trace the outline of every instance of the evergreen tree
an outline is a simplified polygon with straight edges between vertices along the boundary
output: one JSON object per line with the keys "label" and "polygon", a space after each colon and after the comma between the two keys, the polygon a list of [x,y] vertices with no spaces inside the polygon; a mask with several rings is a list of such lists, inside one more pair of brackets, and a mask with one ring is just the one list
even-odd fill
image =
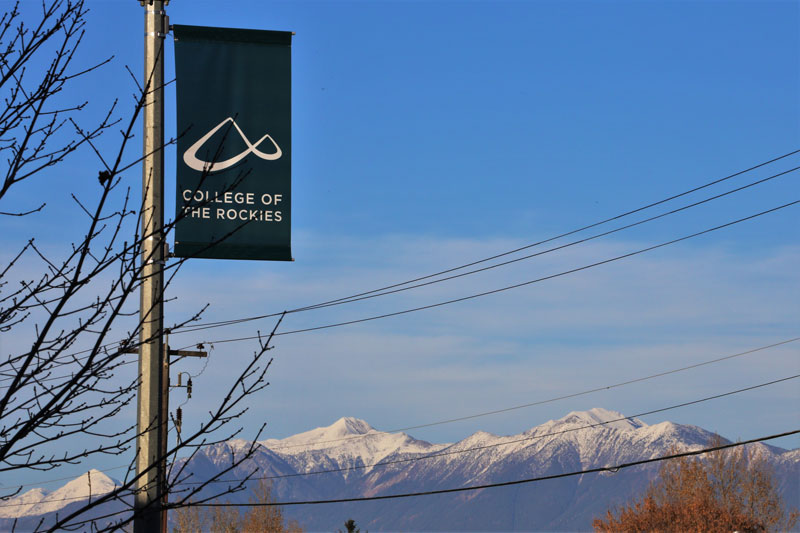
{"label": "evergreen tree", "polygon": [[[347,533],[360,533],[360,529],[358,529],[356,524],[354,520],[352,519],[348,519],[344,524]],[[338,530],[338,533],[343,533],[342,530]]]}

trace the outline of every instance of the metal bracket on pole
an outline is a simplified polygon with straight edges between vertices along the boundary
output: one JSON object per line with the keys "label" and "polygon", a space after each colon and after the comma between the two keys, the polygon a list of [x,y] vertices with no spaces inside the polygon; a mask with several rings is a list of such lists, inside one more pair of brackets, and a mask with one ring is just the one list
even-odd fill
{"label": "metal bracket on pole", "polygon": [[[208,357],[208,352],[200,350],[182,350],[168,349],[168,355],[175,357],[197,357],[199,358]],[[139,348],[125,348],[120,351],[123,353],[139,354]],[[197,346],[202,349],[203,345],[201,344]]]}
{"label": "metal bracket on pole", "polygon": [[[169,33],[171,28],[169,21],[169,17],[164,9],[146,9],[145,12],[147,16],[154,15],[156,18],[156,22],[154,25],[153,31],[146,31],[145,36],[161,38],[162,39],[166,37]],[[170,2],[167,0],[163,0],[162,5],[165,7]],[[144,6],[148,3],[144,0],[140,0],[140,5]],[[149,5],[154,6],[154,0],[149,0]]]}
{"label": "metal bracket on pole", "polygon": [[[169,349],[168,352],[169,356],[184,357],[200,357],[198,358],[208,357],[208,352],[199,350],[195,351],[189,350],[177,350]],[[198,347],[202,347],[202,345],[198,345]]]}
{"label": "metal bracket on pole", "polygon": [[199,351],[177,350],[169,350],[169,356],[186,357],[198,357],[202,358],[208,356],[208,353],[204,351]]}

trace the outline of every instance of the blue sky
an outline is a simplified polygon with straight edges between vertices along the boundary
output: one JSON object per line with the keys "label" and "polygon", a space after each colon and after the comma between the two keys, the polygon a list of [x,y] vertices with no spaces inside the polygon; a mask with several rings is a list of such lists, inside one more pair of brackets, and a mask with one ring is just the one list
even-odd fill
{"label": "blue sky", "polygon": [[[800,6],[795,2],[294,2],[173,0],[168,7],[171,23],[293,31],[293,263],[195,260],[184,267],[172,290],[168,321],[177,321],[210,302],[205,320],[220,320],[289,309],[402,281],[525,245],[663,198],[800,148]],[[248,428],[268,422],[267,436],[280,438],[353,415],[385,430],[547,399],[727,355],[799,336],[798,206],[644,255],[505,293],[399,317],[278,339],[268,389],[256,397],[244,422]],[[725,199],[565,251],[407,293],[288,317],[284,325],[289,330],[387,313],[514,284],[616,256],[749,215],[800,198],[796,173]],[[502,434],[516,433],[575,410],[603,407],[631,415],[800,373],[797,343],[713,366],[603,393],[485,418],[412,431],[413,436],[434,441],[455,441],[480,429]],[[79,61],[85,65],[113,54],[115,60],[64,96],[88,99],[87,121],[99,115],[119,96],[122,116],[130,109],[135,88],[124,67],[142,72],[142,9],[135,0],[88,0],[91,11]],[[92,194],[99,164],[88,150],[10,198],[18,206],[48,198],[48,210],[23,221],[0,219],[0,242],[5,253],[34,234],[55,250],[80,229],[78,214],[65,192]],[[752,438],[798,427],[798,386],[792,382],[647,418],[699,425],[730,438]],[[195,398],[183,407],[187,423],[203,414],[254,346],[247,343],[217,344],[205,372],[195,379]],[[272,325],[267,321],[179,336],[180,345],[251,335]],[[675,207],[800,164],[797,156],[676,203]],[[175,151],[167,152],[167,199],[172,199]],[[168,135],[175,135],[173,87],[167,93]],[[141,177],[135,168],[124,177],[136,191]],[[172,38],[167,39],[167,72],[173,71]],[[182,370],[199,373],[203,364],[188,362]],[[798,447],[798,440],[785,439],[776,445]]]}

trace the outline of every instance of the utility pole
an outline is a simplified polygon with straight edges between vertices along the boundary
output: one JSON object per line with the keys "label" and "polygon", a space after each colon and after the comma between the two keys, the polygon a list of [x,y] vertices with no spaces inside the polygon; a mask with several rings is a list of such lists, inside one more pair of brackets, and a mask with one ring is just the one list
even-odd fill
{"label": "utility pole", "polygon": [[162,505],[165,494],[166,460],[162,452],[167,436],[167,421],[164,414],[167,410],[167,396],[164,392],[167,375],[165,368],[167,357],[162,339],[163,331],[163,268],[165,260],[165,243],[163,231],[164,207],[164,97],[164,40],[169,30],[169,23],[164,9],[169,0],[139,0],[145,10],[144,81],[145,92],[143,114],[144,128],[143,151],[142,252],[142,279],[140,302],[140,336],[136,466],[138,478],[134,500],[134,533],[153,533],[164,530],[166,522]]}

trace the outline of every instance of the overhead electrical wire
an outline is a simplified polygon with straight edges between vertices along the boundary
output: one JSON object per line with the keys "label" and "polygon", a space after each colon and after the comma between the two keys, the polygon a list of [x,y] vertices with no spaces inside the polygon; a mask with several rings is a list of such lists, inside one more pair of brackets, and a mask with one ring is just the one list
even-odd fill
{"label": "overhead electrical wire", "polygon": [[[781,206],[680,238],[592,264],[509,286],[464,297],[392,313],[315,327],[276,333],[276,336],[307,332],[343,326],[385,318],[433,308],[510,290],[573,273],[643,253],[692,238],[736,224],[797,204],[799,200]],[[689,208],[752,186],[799,169],[799,166],[786,171],[704,200],[633,224],[552,249],[528,256],[437,281],[443,281],[529,258],[599,237]],[[260,335],[211,341],[206,341],[207,344],[216,344],[258,339]],[[42,378],[40,381],[51,381],[68,378],[70,375]],[[182,331],[187,332],[223,326],[217,325]],[[13,377],[2,377],[0,383],[13,379]],[[130,364],[136,361],[125,361],[116,366]],[[193,343],[180,349],[184,349],[197,345]],[[71,357],[83,352],[78,352],[69,356]],[[295,310],[286,313],[299,312]],[[76,358],[76,361],[86,358]],[[436,282],[429,282],[424,285]],[[422,286],[418,285],[410,288]]]}
{"label": "overhead electrical wire", "polygon": [[[470,263],[404,282],[334,300],[295,309],[287,312],[299,312],[332,305],[338,302],[359,301],[363,296],[438,276],[508,255],[601,225],[667,202],[743,174],[798,153],[799,149],[773,159],[670,197],[560,235]],[[799,200],[781,206],[668,242],[604,261],[557,274],[511,286],[423,307],[352,321],[279,333],[275,335],[285,335],[358,323],[454,303],[527,285],[589,268],[672,244],[763,215],[796,204]],[[549,250],[556,250],[625,229],[690,208],[753,186],[800,169],[800,166],[788,170],[689,205],[620,228]],[[198,329],[181,330],[185,332],[235,324],[281,314],[277,313],[214,323],[198,324],[187,327]],[[546,252],[531,255],[440,280],[441,281],[493,268],[539,255]],[[411,429],[493,414],[489,412],[451,420],[411,427]],[[234,342],[255,339],[259,336],[212,341],[212,343]],[[69,376],[58,376],[42,379],[48,381],[68,378]],[[525,407],[524,405],[496,411],[501,412]],[[73,356],[90,351],[91,349],[69,355]],[[136,361],[128,361],[121,364],[130,364]],[[0,382],[5,381],[11,378],[1,378]],[[109,343],[106,347],[119,343]]]}
{"label": "overhead electrical wire", "polygon": [[[64,374],[66,375],[52,376],[41,378],[37,378],[34,380],[38,383],[42,382],[46,382],[69,379],[75,376],[72,374]],[[133,360],[123,361],[113,363],[113,368],[115,368],[139,362],[137,358]],[[7,377],[0,378],[0,383],[9,381],[15,378],[9,376]],[[77,363],[82,360],[90,358],[89,356],[81,358],[77,358],[72,362]],[[7,387],[0,386],[0,390]],[[103,371],[109,371],[108,369]]]}
{"label": "overhead electrical wire", "polygon": [[270,502],[230,503],[190,503],[174,507],[254,507],[287,506],[342,503],[394,499],[452,493],[502,487],[595,473],[608,472],[615,473],[621,469],[668,460],[700,455],[712,452],[785,437],[800,433],[800,429],[738,442],[700,449],[619,464],[612,466],[599,467],[571,472],[504,482],[467,486],[445,489],[388,495],[320,500]]}
{"label": "overhead electrical wire", "polygon": [[[663,199],[622,213],[617,215],[555,236],[492,256],[406,281],[332,300],[293,309],[285,312],[293,313],[327,307],[334,304],[361,300],[364,296],[388,290],[432,278],[509,255],[602,225],[668,202],[744,174],[799,153],[798,149],[737,172]],[[722,197],[787,174],[796,170],[800,167],[790,169],[746,185],[669,212],[586,239],[581,240],[543,252],[469,272],[475,273],[512,263],[597,238],[660,218]],[[215,322],[188,324],[182,327],[170,329],[172,334],[185,333],[238,324],[245,322],[278,316],[284,312],[266,314]],[[414,288],[467,275],[462,274],[415,286]],[[70,357],[93,351],[88,349],[63,356]],[[113,342],[100,347],[107,348],[121,343]],[[398,291],[391,291],[384,294],[390,294]],[[0,382],[9,380],[0,378]]]}
{"label": "overhead electrical wire", "polygon": [[[621,387],[713,364],[799,341],[800,337],[791,339],[716,358],[682,367],[624,381],[609,385],[597,387],[582,391],[519,405],[431,422],[382,431],[379,433],[397,433],[436,426],[498,414],[574,398]],[[369,437],[370,433],[303,444],[278,446],[270,449],[279,450],[305,446],[327,444]]]}
{"label": "overhead electrical wire", "polygon": [[[29,506],[33,507],[39,504],[49,503],[53,503],[66,501],[83,500],[88,498],[85,496],[76,496],[72,497],[69,497],[39,501],[39,502],[14,503],[0,504],[0,508],[7,508],[14,507]],[[91,495],[94,496],[101,496],[104,494]]]}
{"label": "overhead electrical wire", "polygon": [[[57,355],[54,357],[60,359],[71,358],[74,360],[67,362],[58,362],[58,366],[68,365],[72,363],[76,363],[80,361],[85,360],[92,356],[91,352],[96,351],[97,355],[103,350],[114,346],[121,347],[122,343],[115,341],[100,346],[96,348],[91,348],[68,354],[61,355]],[[6,377],[0,378],[0,383],[14,379],[14,375]],[[86,353],[90,353],[90,355],[83,357],[75,357]],[[40,381],[48,381],[44,379]]]}
{"label": "overhead electrical wire", "polygon": [[[296,313],[355,302],[410,290],[459,278],[515,263],[581,244],[660,219],[665,217],[718,199],[767,182],[795,171],[800,170],[800,166],[793,168],[744,185],[684,206],[625,225],[617,228],[531,254],[446,277],[384,291],[375,291],[371,294],[339,300],[331,303],[314,305],[287,311],[287,313]],[[186,333],[238,324],[252,319],[246,318],[235,322],[212,325],[188,325],[175,333]],[[281,313],[266,315],[267,316],[276,316]]]}
{"label": "overhead electrical wire", "polygon": [[[704,361],[690,365],[617,383],[538,401],[511,407],[427,423],[420,424],[389,430],[382,431],[378,434],[386,434],[395,433],[434,426],[496,414],[573,398],[601,391],[615,388],[656,378],[748,355],[795,342],[800,341],[800,337],[785,340],[744,351]],[[270,450],[280,450],[303,446],[312,446],[368,438],[377,434],[367,433],[335,439],[330,439],[295,445],[276,446]],[[33,483],[12,486],[22,488],[29,486],[40,485],[74,478],[74,477],[45,480]],[[128,468],[130,465],[119,465],[105,470]],[[644,415],[632,415],[633,418]]]}
{"label": "overhead electrical wire", "polygon": [[[425,455],[379,462],[371,464],[363,464],[338,468],[272,476],[254,477],[248,478],[254,480],[267,480],[335,473],[401,464],[412,463],[442,457],[521,443],[602,426],[646,416],[710,401],[796,379],[800,376],[799,374],[764,383],[698,399],[666,407],[643,412],[610,420],[538,435],[467,448],[437,452]],[[242,480],[236,479],[234,480],[215,480],[214,483],[237,483]],[[190,485],[202,484],[207,482],[185,482],[180,484]],[[380,436],[380,433],[366,434],[372,436]],[[266,448],[273,452],[280,448]]]}
{"label": "overhead electrical wire", "polygon": [[[371,294],[381,292],[446,274],[506,256],[599,226],[668,202],[731,179],[791,156],[800,153],[799,149],[780,156],[685,191],[602,220],[555,236],[504,252],[434,273],[368,291],[358,293],[348,296],[286,311],[290,313],[305,311],[342,303]],[[173,333],[195,331],[199,328],[210,328],[230,325],[277,316],[283,312],[272,313],[214,322],[201,323],[174,329]],[[796,170],[793,168],[752,184],[748,186],[763,182]],[[740,188],[728,193],[737,192]]]}
{"label": "overhead electrical wire", "polygon": [[276,333],[275,336],[294,334],[325,329],[369,321],[447,305],[498,293],[518,288],[581,271],[644,253],[684,241],[762,216],[798,204],[800,200],[796,200],[746,217],[745,217],[720,225],[675,239],[605,260],[555,274],[504,287],[438,303],[397,312],[360,319],[314,327]]}
{"label": "overhead electrical wire", "polygon": [[345,301],[323,304],[293,311],[296,312],[318,309],[336,305],[355,302],[396,293],[459,278],[515,263],[581,244],[635,227],[712,201],[763,183],[778,177],[800,169],[799,166],[788,170],[705,199],[632,223],[597,234],[538,252],[465,272],[433,280],[355,298],[348,299]]}
{"label": "overhead electrical wire", "polygon": [[[343,503],[395,499],[479,490],[537,482],[595,473],[609,472],[614,473],[626,468],[699,455],[790,436],[800,433],[799,429],[738,442],[682,452],[609,466],[599,467],[577,471],[496,483],[466,486],[444,489],[387,495],[319,500],[273,502],[225,503],[199,503],[169,504],[169,509],[173,509],[189,507],[267,507]],[[93,518],[97,520],[118,515],[120,511]],[[77,499],[77,497],[49,500],[49,502],[67,501]],[[6,507],[31,504],[7,504],[0,507]],[[96,495],[102,497],[106,493]],[[119,498],[120,494],[114,497]]]}
{"label": "overhead electrical wire", "polygon": [[[600,262],[557,274],[511,286],[486,292],[432,305],[371,318],[319,327],[280,333],[275,335],[283,335],[333,327],[382,318],[443,305],[473,298],[527,285],[566,274],[582,270],[648,251],[694,237],[744,221],[796,204],[800,201],[798,200],[772,209],[719,226],[664,243],[647,248]],[[603,389],[596,389],[591,391],[587,391],[554,399],[489,412],[443,421],[410,427],[405,429],[415,429],[421,427],[427,427],[435,425],[509,411],[560,399],[568,398]],[[231,339],[212,341],[209,344],[228,342],[233,342],[243,340],[249,340],[260,337],[255,336],[245,338]],[[707,362],[680,369],[651,376],[655,377],[711,363]],[[609,388],[650,378],[651,377],[641,378],[641,379],[610,386],[605,388]],[[49,380],[64,379],[70,376],[57,377],[45,378],[41,381]],[[769,347],[775,346],[789,342],[794,342],[797,338],[768,346]],[[719,359],[711,362],[726,359],[737,356],[742,354],[737,354]],[[129,361],[121,364],[129,364],[136,361]],[[402,429],[392,431],[404,431]],[[759,350],[764,348],[752,350],[755,351]]]}
{"label": "overhead electrical wire", "polygon": [[[29,487],[37,487],[46,484],[53,483],[61,481],[71,481],[77,478],[75,476],[65,476],[67,477],[57,478],[37,482],[22,484],[7,485],[2,487],[4,489],[13,489]],[[103,472],[106,472],[126,468],[130,468],[130,465],[121,465],[108,468],[104,468]]]}
{"label": "overhead electrical wire", "polygon": [[[41,382],[51,381],[67,379],[74,376],[71,374],[66,374],[64,375],[47,377],[45,378],[37,378],[36,381]],[[136,363],[138,362],[138,358],[132,360],[116,362],[113,363],[113,369],[118,367]],[[77,358],[72,362],[76,363],[82,360],[88,359],[91,356],[82,357]],[[0,383],[13,379],[13,377],[5,377],[0,379]],[[103,370],[107,372],[111,370]],[[179,359],[184,357],[182,355]],[[195,346],[194,344],[189,346]],[[72,356],[77,354],[71,354]],[[0,387],[1,390],[4,387]],[[60,363],[63,365],[64,363]]]}
{"label": "overhead electrical wire", "polygon": [[[476,451],[541,439],[603,426],[614,423],[624,421],[704,402],[768,386],[798,378],[799,374],[748,387],[675,405],[615,419],[533,436],[474,447],[448,451],[436,452],[422,456],[375,463],[370,465],[357,465],[349,467],[283,475],[251,477],[244,479],[235,479],[189,482],[184,481],[176,483],[177,487],[188,485],[203,485],[211,483],[239,483],[243,481],[268,480],[289,478],[357,470],[397,464],[413,463],[419,461]],[[68,500],[76,498],[64,498],[62,499],[44,500],[35,503],[49,503]],[[17,504],[1,504],[0,508],[27,505],[31,503],[19,503]]]}
{"label": "overhead electrical wire", "polygon": [[[499,288],[432,304],[407,309],[353,320],[275,333],[274,336],[282,336],[321,330],[367,322],[411,313],[431,309],[503,292],[567,275],[638,255],[694,238],[778,211],[799,204],[800,200],[794,201],[713,227],[631,252],[579,267],[554,274]],[[217,344],[244,341],[258,339],[259,335],[234,338],[204,341],[209,344]]]}
{"label": "overhead electrical wire", "polygon": [[[58,357],[69,357],[74,359],[70,362],[66,363],[62,362],[57,363],[60,366],[64,366],[82,361],[92,357],[92,354],[82,357],[74,357],[78,355],[94,351],[96,349],[92,348]],[[71,374],[65,374],[65,375],[46,377],[47,378],[37,378],[36,381],[40,382],[60,380],[70,378],[74,375]],[[115,368],[138,362],[138,358],[131,360],[118,362],[114,362],[112,366]],[[15,376],[8,376],[0,378],[0,383],[13,380]],[[115,342],[100,346],[101,349],[109,347],[120,343]],[[188,346],[188,347],[197,346],[198,344],[196,343]],[[6,387],[0,386],[0,390]],[[182,356],[177,358],[180,359],[184,357]],[[130,353],[134,354],[137,352],[132,352]]]}

